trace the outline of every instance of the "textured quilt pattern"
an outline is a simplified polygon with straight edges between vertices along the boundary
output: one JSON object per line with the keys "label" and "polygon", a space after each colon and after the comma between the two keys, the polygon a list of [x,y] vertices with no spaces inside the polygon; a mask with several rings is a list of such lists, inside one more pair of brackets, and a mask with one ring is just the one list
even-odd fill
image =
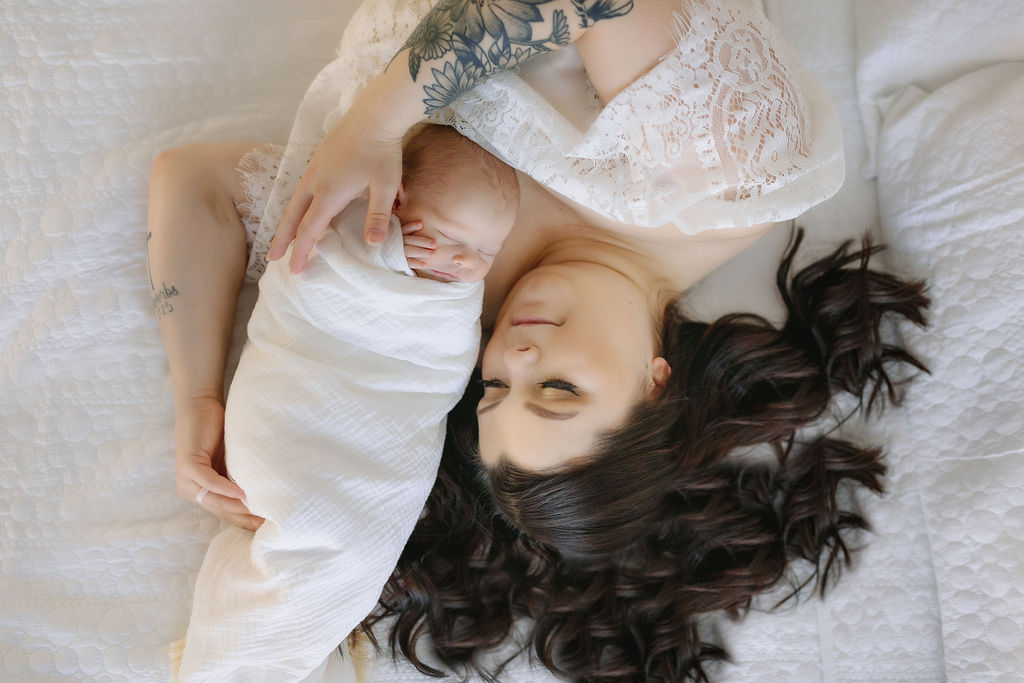
{"label": "textured quilt pattern", "polygon": [[175,495],[170,381],[150,303],[145,258],[147,184],[151,162],[161,150],[205,139],[286,140],[294,110],[312,76],[330,60],[351,7],[331,0],[268,1],[37,0],[0,4],[0,348],[0,680],[12,682],[63,680],[167,681],[167,643],[184,635],[194,579],[208,542],[221,523]]}

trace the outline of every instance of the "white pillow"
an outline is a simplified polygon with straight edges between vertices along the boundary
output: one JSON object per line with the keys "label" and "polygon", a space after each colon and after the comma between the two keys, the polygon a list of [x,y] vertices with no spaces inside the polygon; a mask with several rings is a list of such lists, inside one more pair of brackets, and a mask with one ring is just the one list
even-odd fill
{"label": "white pillow", "polygon": [[858,52],[858,93],[868,147],[871,152],[864,169],[865,178],[876,175],[876,162],[873,152],[877,144],[882,115],[878,105],[880,99],[910,85],[932,89],[986,65],[1024,59],[1024,3],[1020,0],[872,0],[855,0],[854,5]]}
{"label": "white pillow", "polygon": [[897,469],[911,473],[923,506],[940,610],[945,668],[950,680],[1015,680],[1024,669],[1024,576],[1020,558],[1024,542],[1024,151],[1024,63],[1009,63],[982,68],[928,93],[912,86],[883,102],[883,119],[877,153],[881,219],[884,236],[911,271],[926,277],[933,303],[931,328],[915,337],[913,345],[931,367],[933,375],[920,378],[911,388],[903,426],[893,434],[890,452]]}

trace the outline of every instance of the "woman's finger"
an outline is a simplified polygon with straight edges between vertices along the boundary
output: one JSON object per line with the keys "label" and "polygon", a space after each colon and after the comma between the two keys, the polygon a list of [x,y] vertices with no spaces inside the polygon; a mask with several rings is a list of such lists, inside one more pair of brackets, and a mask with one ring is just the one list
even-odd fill
{"label": "woman's finger", "polygon": [[252,514],[246,505],[239,499],[232,497],[228,497],[209,491],[205,494],[202,494],[202,489],[197,489],[197,496],[196,500],[199,505],[205,509],[216,514],[229,514],[251,516]]}
{"label": "woman's finger", "polygon": [[375,245],[384,241],[391,219],[393,203],[398,190],[399,179],[387,179],[389,180],[371,183],[370,187],[368,211],[364,231],[364,237],[368,244]]}
{"label": "woman's finger", "polygon": [[405,246],[405,254],[407,259],[414,259],[421,260],[431,256],[434,252],[433,250],[412,246]]}
{"label": "woman's finger", "polygon": [[244,500],[246,496],[244,490],[234,482],[220,475],[209,465],[195,461],[183,472],[196,483],[197,488],[201,487],[225,497]]}
{"label": "woman's finger", "polygon": [[424,260],[415,258],[408,258],[407,256],[407,261],[410,268],[419,269],[426,268],[426,263]]}
{"label": "woman's finger", "polygon": [[214,512],[215,516],[227,523],[246,530],[254,532],[260,528],[264,522],[264,518],[252,515],[242,515],[226,513],[219,514]]}
{"label": "woman's finger", "polygon": [[324,194],[313,198],[300,223],[295,236],[290,264],[292,274],[299,274],[305,269],[310,253],[321,235],[325,232],[330,221],[350,202],[351,198],[340,194],[335,199]]}
{"label": "woman's finger", "polygon": [[255,531],[262,525],[264,518],[252,514],[250,510],[240,500],[221,496],[212,492],[206,494],[200,504],[205,509],[224,521],[244,529]]}
{"label": "woman's finger", "polygon": [[423,228],[423,223],[420,221],[412,221],[401,226],[402,233],[407,236],[413,234],[417,232]]}
{"label": "woman's finger", "polygon": [[307,211],[313,199],[312,194],[306,192],[297,186],[286,208],[285,212],[268,249],[267,256],[270,260],[277,260],[285,254],[289,245],[295,237],[299,223]]}

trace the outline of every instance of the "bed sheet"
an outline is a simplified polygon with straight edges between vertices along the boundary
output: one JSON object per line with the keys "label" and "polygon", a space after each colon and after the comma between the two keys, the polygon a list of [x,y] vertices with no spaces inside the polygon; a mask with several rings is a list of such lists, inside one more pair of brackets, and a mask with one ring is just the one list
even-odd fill
{"label": "bed sheet", "polygon": [[906,268],[927,277],[933,304],[931,328],[916,338],[917,349],[933,372],[916,383],[906,407],[907,427],[892,435],[892,456],[914,464],[903,487],[919,491],[937,590],[946,674],[950,680],[1010,679],[1024,675],[1024,471],[1024,277],[1024,89],[1024,62],[1007,62],[979,69],[928,92],[912,84],[882,104],[878,169],[882,226]]}
{"label": "bed sheet", "polygon": [[864,177],[875,177],[878,166],[875,153],[879,141],[882,116],[880,101],[910,84],[932,90],[981,67],[1008,61],[1024,61],[1024,4],[1013,0],[976,0],[966,3],[955,0],[858,0],[854,5],[854,18],[858,41],[857,91],[869,152],[860,171]]}
{"label": "bed sheet", "polygon": [[0,387],[0,676],[4,682],[66,680],[166,681],[168,677],[167,643],[184,635],[194,579],[208,542],[221,523],[175,495],[170,382],[149,300],[145,261],[147,185],[151,163],[161,149],[214,138],[286,141],[294,111],[312,77],[332,56],[353,5],[335,0],[217,0],[81,0],[34,0],[0,3]]}
{"label": "bed sheet", "polygon": [[[903,474],[890,460],[889,492],[884,499],[865,498],[860,501],[876,531],[865,537],[854,567],[823,600],[810,596],[800,603],[769,613],[756,611],[740,623],[726,623],[721,630],[735,660],[722,671],[726,681],[941,681],[945,676],[936,590],[928,556],[928,540],[916,490],[900,485]],[[857,47],[851,0],[823,0],[814,4],[796,0],[766,0],[766,12],[801,57],[805,65],[819,76],[835,101],[843,128],[847,173],[845,184],[837,195],[800,216],[794,223],[806,230],[807,238],[800,259],[808,261],[844,240],[879,234],[877,182],[862,178],[859,171],[867,152],[856,93]],[[767,237],[768,243],[746,251],[690,291],[685,304],[690,312],[703,317],[739,310],[753,310],[781,322],[782,311],[774,284],[774,273],[793,226],[780,225]],[[843,435],[869,443],[889,443],[889,431],[897,429],[906,416],[898,410],[868,423],[844,427]],[[759,602],[762,609],[773,605],[772,595]]]}
{"label": "bed sheet", "polygon": [[[149,166],[158,151],[188,142],[235,138],[284,142],[295,109],[309,80],[330,58],[355,0],[300,0],[285,4],[263,0],[84,0],[5,3],[0,14],[0,149],[5,167],[0,179],[0,590],[0,678],[6,681],[95,680],[162,681],[168,677],[167,645],[185,632],[193,584],[207,544],[221,524],[174,494],[170,381],[149,303],[145,264],[145,197]],[[964,470],[947,460],[922,480],[914,468],[920,450],[905,435],[912,416],[898,410],[860,428],[867,440],[894,441],[888,496],[863,502],[876,528],[855,568],[824,601],[809,600],[774,614],[753,613],[743,622],[718,627],[736,660],[720,674],[728,681],[928,681],[973,679],[948,674],[946,647],[972,647],[943,633],[943,603],[932,554],[954,535],[982,530],[932,518],[936,491],[955,491]],[[851,0],[767,0],[768,13],[836,99],[846,135],[848,183],[837,196],[799,219],[810,232],[809,253],[878,223],[877,188],[856,171],[867,153],[856,98],[857,45]],[[692,292],[687,305],[701,315],[739,308],[778,315],[770,278],[788,236],[785,226],[773,232],[762,249],[743,254]],[[409,668],[378,661],[374,681],[419,680]],[[551,680],[520,662],[505,681]],[[250,289],[239,306],[243,320],[254,293]],[[979,412],[977,430],[993,426]]]}
{"label": "bed sheet", "polygon": [[[824,601],[813,600],[784,614],[756,615],[726,632],[738,663],[728,673],[733,680],[784,680],[1015,681],[1024,676],[1024,617],[1018,585],[1024,584],[1023,491],[1021,485],[1024,433],[1020,426],[1020,376],[1001,358],[1008,353],[999,340],[1013,340],[1015,332],[993,328],[993,320],[1020,333],[1022,306],[1012,272],[1001,273],[999,249],[972,249],[962,255],[941,236],[968,229],[952,226],[937,238],[923,230],[924,216],[903,215],[896,234],[892,211],[910,196],[899,188],[885,187],[891,207],[884,222],[879,211],[877,181],[860,173],[874,156],[874,137],[880,124],[861,120],[869,94],[859,87],[866,71],[879,74],[877,26],[864,21],[867,3],[835,0],[811,4],[798,0],[767,0],[765,8],[809,66],[821,75],[836,102],[844,128],[848,180],[839,194],[796,220],[808,230],[810,248],[869,232],[897,248],[882,257],[890,268],[932,279],[934,330],[900,330],[912,347],[921,349],[936,373],[912,385],[905,406],[845,432],[888,447],[887,496],[860,502],[875,527],[853,569]],[[779,315],[778,304],[763,300],[772,291],[770,253],[749,251],[704,282],[691,306],[702,312],[742,309],[745,299],[769,315]],[[958,221],[957,212],[973,191],[970,169],[985,170],[987,157],[973,158],[976,146],[960,148],[946,140],[937,168],[907,168],[909,186],[917,172],[935,197],[929,219]],[[730,282],[743,282],[751,271],[761,273],[762,285],[749,292],[728,287]],[[1019,2],[987,3],[993,17],[1006,16]],[[992,20],[973,9],[957,15],[991,28]],[[976,36],[979,51],[987,33],[963,25],[958,36]],[[993,237],[1012,245],[1014,228],[1003,225]],[[985,291],[989,282],[997,290],[969,305],[969,292]],[[1010,198],[1003,195],[992,215],[1008,214]],[[933,180],[956,173],[957,181],[945,187]],[[907,152],[886,147],[877,150],[881,158]],[[779,254],[786,239],[779,229],[774,236]],[[976,53],[966,41],[958,47],[962,56]],[[956,67],[961,74],[976,63],[969,60]],[[921,64],[929,64],[926,54],[916,56]],[[945,54],[936,63],[951,66]]]}

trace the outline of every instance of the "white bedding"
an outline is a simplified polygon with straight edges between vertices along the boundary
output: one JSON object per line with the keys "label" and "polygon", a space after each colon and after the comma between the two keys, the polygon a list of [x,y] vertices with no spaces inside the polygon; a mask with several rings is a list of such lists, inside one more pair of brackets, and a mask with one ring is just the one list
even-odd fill
{"label": "white bedding", "polygon": [[[149,165],[159,150],[188,142],[224,138],[284,141],[296,106],[311,77],[330,59],[350,8],[328,0],[228,0],[224,2],[128,0],[8,3],[0,14],[0,148],[5,166],[0,181],[0,552],[0,678],[6,681],[87,680],[165,681],[168,676],[167,644],[184,635],[195,576],[208,542],[221,524],[174,494],[170,384],[149,302],[145,271],[145,196]],[[877,528],[858,564],[825,603],[813,600],[780,614],[758,615],[723,629],[737,662],[723,676],[735,681],[1017,681],[1024,666],[1019,595],[1024,519],[1020,451],[1023,444],[1020,359],[981,345],[994,328],[1010,340],[1023,338],[1021,278],[1004,278],[985,300],[959,300],[957,278],[974,286],[997,273],[998,261],[967,260],[916,233],[913,219],[895,234],[901,261],[926,274],[941,266],[945,283],[934,290],[938,336],[914,336],[927,350],[962,359],[913,391],[907,408],[865,428],[869,436],[891,442],[889,496],[865,504]],[[848,159],[866,158],[856,86],[864,36],[856,34],[851,0],[768,0],[769,13],[835,97],[843,121]],[[692,296],[697,311],[737,308],[771,311],[771,266],[786,237],[779,229],[760,253],[743,254]],[[876,186],[849,173],[844,191],[803,218],[817,245],[862,232],[878,217]],[[379,663],[375,680],[415,680],[409,670]],[[539,681],[546,676],[518,667],[506,681]],[[1019,0],[1004,0],[999,8],[1019,8]],[[961,32],[968,45],[981,33]]]}
{"label": "white bedding", "polygon": [[931,363],[932,375],[922,380],[911,395],[904,426],[892,434],[892,449],[904,491],[916,491],[929,539],[947,675],[960,680],[999,675],[1010,678],[1024,673],[1024,461],[1024,240],[1024,62],[1008,62],[976,70],[930,92],[911,85],[883,104],[878,169],[882,223],[906,267],[929,278],[932,296],[939,304],[933,312],[934,328],[919,337],[916,347]]}
{"label": "white bedding", "polygon": [[890,0],[858,0],[852,4],[858,41],[857,90],[868,153],[861,171],[865,177],[874,178],[879,170],[875,150],[879,148],[882,111],[879,102],[910,84],[932,90],[954,79],[984,66],[1010,61],[1024,61],[1024,3],[1004,0],[974,0],[968,3],[957,0],[933,0],[895,3]]}

